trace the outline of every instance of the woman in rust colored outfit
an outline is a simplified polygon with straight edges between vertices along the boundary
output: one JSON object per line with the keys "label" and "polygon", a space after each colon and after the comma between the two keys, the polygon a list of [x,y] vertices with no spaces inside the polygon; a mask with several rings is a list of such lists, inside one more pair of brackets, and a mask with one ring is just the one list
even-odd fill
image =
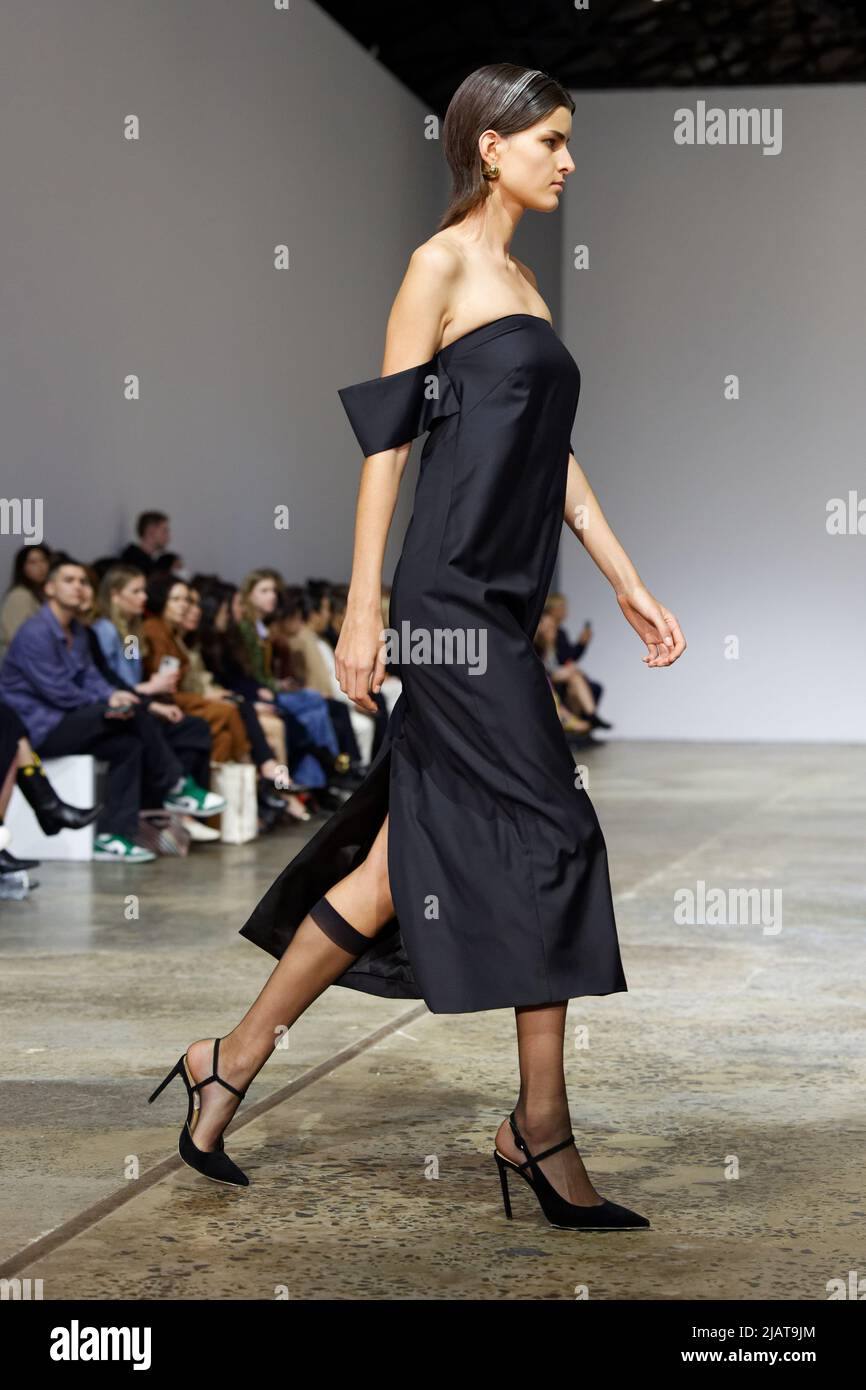
{"label": "woman in rust colored outfit", "polygon": [[[148,581],[147,602],[148,615],[142,627],[146,645],[143,658],[148,675],[158,671],[165,656],[178,660],[180,685],[190,666],[190,657],[183,640],[183,622],[189,600],[188,585],[169,574],[156,574]],[[212,739],[211,757],[213,762],[249,761],[250,745],[239,711],[233,703],[211,698],[178,689],[172,698],[185,713],[203,718],[210,727]]]}

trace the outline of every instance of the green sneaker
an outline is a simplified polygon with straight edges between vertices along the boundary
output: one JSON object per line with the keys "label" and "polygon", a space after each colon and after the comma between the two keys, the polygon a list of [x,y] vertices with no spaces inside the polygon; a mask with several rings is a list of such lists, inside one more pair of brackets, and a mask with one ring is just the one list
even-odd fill
{"label": "green sneaker", "polygon": [[153,852],[135,843],[123,836],[107,834],[100,834],[95,837],[92,860],[131,863],[140,863],[152,861],[158,857]]}
{"label": "green sneaker", "polygon": [[207,817],[218,814],[225,809],[227,802],[225,798],[215,793],[206,790],[197,784],[191,776],[187,776],[180,790],[168,794],[162,804],[164,809],[177,811],[192,816]]}

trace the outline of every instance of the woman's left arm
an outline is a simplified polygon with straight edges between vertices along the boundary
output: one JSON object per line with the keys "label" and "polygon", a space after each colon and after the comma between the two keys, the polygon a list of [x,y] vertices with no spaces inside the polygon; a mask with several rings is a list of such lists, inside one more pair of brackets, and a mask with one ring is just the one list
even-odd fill
{"label": "woman's left arm", "polygon": [[614,589],[618,603],[626,619],[646,644],[648,654],[641,659],[649,666],[670,666],[687,647],[676,616],[656,600],[642,582],[631,560],[613,532],[581,467],[570,452],[568,466],[564,519]]}

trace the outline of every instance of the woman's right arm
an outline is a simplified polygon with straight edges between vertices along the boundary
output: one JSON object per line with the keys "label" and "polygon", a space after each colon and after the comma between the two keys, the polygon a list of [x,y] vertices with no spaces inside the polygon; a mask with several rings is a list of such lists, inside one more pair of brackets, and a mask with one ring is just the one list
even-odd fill
{"label": "woman's right arm", "polygon": [[178,669],[171,671],[157,671],[146,680],[137,684],[134,690],[146,695],[156,695],[175,692],[178,681]]}
{"label": "woman's right arm", "polygon": [[[381,581],[385,549],[401,480],[411,448],[411,441],[369,456],[363,462],[357,497],[352,570],[343,626],[335,651],[335,674],[341,690],[362,709],[375,714],[377,707],[369,692],[378,692],[386,673],[381,655],[382,611]],[[421,246],[414,251],[388,318],[382,377],[428,362],[437,350],[447,321],[459,267],[452,251],[438,243]]]}

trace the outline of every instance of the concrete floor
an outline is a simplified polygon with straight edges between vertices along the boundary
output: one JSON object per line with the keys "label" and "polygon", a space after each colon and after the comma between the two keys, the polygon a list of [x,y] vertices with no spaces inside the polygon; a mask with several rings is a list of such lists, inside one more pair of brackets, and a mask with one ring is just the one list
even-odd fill
{"label": "concrete floor", "polygon": [[[247,1190],[211,1184],[181,1164],[175,1146],[187,1102],[178,1080],[150,1107],[145,1098],[191,1039],[228,1031],[269,974],[271,958],[236,934],[251,906],[319,822],[241,847],[197,846],[190,858],[134,868],[42,864],[39,887],[27,903],[0,903],[2,1050],[0,1274],[43,1279],[43,1298],[124,1299],[503,1299],[827,1299],[827,1282],[866,1268],[863,1111],[866,747],[612,743],[587,755],[590,790],[608,846],[628,993],[570,1001],[566,1061],[574,1131],[586,1165],[602,1194],[649,1215],[652,1230],[586,1235],[548,1227],[528,1187],[516,1179],[513,1222],[504,1219],[492,1138],[518,1093],[513,1010],[432,1016],[422,1002],[382,1000],[333,987],[306,1012],[254,1083],[228,1135],[227,1148],[252,1179]],[[724,924],[677,924],[674,895],[703,881],[708,889],[764,889],[774,916]],[[129,893],[140,895],[138,921],[123,915]]]}

